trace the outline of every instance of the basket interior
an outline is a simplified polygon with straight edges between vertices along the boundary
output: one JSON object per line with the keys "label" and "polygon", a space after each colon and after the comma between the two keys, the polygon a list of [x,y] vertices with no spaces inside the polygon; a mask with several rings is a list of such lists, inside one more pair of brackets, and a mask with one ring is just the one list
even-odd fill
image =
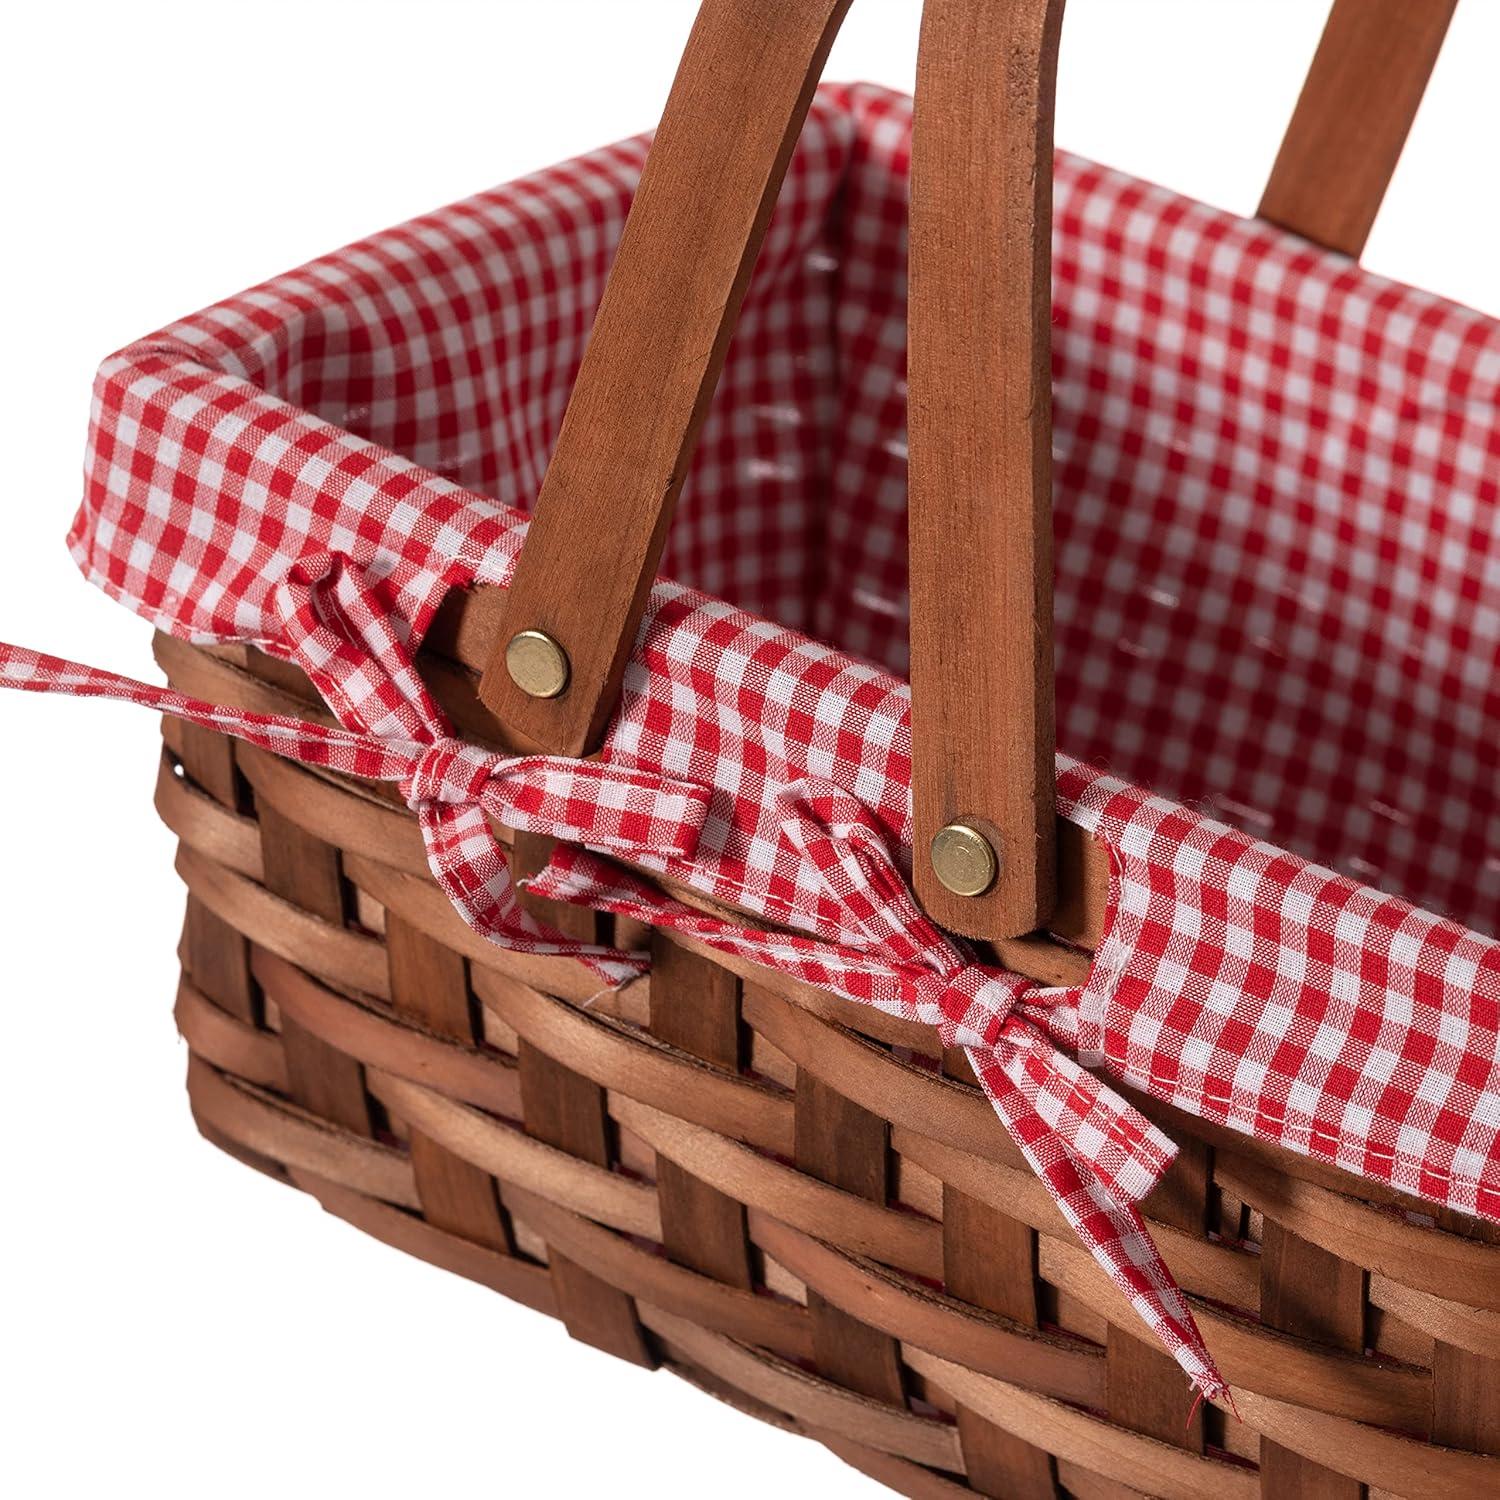
{"label": "basket interior", "polygon": [[[1060,155],[1055,202],[1054,406],[1058,743],[1071,754],[1484,932],[1500,929],[1500,327],[1476,313],[1381,279],[1265,225],[1242,221],[1104,168]],[[795,159],[686,488],[664,568],[671,576],[902,673],[906,666],[904,229],[909,100],[872,87],[822,89]],[[524,509],[540,482],[644,150],[633,141],[442,212],[471,219],[463,259],[425,247],[421,221],[366,243],[374,315],[364,329],[316,318],[282,335],[268,388],[467,487]]]}

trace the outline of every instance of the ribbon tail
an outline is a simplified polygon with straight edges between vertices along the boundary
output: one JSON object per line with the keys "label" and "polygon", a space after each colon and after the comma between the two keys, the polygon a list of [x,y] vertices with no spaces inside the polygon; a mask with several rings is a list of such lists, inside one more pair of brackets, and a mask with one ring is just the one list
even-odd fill
{"label": "ribbon tail", "polygon": [[542,956],[564,956],[579,959],[611,989],[641,975],[648,968],[647,958],[604,945],[573,939],[536,919],[521,904],[506,856],[478,804],[424,803],[418,813],[429,865],[435,880],[466,923],[480,935],[511,950]]}
{"label": "ribbon tail", "polygon": [[1229,1398],[1229,1388],[1214,1363],[1184,1295],[1165,1264],[1137,1206],[1175,1156],[1175,1148],[1129,1104],[1040,1035],[1031,1025],[1016,1017],[993,1050],[966,1049],[974,1070],[1000,1119],[1084,1247],[1203,1396],[1215,1401]]}
{"label": "ribbon tail", "polygon": [[[1210,1356],[1188,1305],[1157,1250],[1136,1205],[1156,1184],[1177,1153],[1170,1142],[1119,1096],[1055,1047],[1029,1019],[1014,1014],[993,1048],[967,1050],[975,1071],[1000,1119],[1090,1254],[1204,1396],[1225,1399],[1229,1391]],[[612,862],[578,849],[562,848],[529,888],[543,897],[610,911],[686,933],[716,949],[776,968],[833,953],[829,944],[796,934],[754,931],[697,912]],[[817,981],[868,1004],[874,992],[861,994],[848,973],[827,971]],[[846,963],[859,956],[843,952]]]}
{"label": "ribbon tail", "polygon": [[[888,965],[870,962],[856,952],[836,949],[822,940],[798,934],[757,930],[699,912],[616,862],[578,847],[560,845],[545,869],[525,883],[529,891],[540,898],[608,912],[681,933],[719,951],[766,967],[786,969],[818,960],[820,956],[837,953],[842,964],[866,975],[873,988],[895,989],[888,980]],[[833,988],[838,979],[831,973],[823,973],[817,979]],[[869,994],[849,994],[862,1003],[878,1004]]]}
{"label": "ribbon tail", "polygon": [[368,734],[283,715],[274,715],[222,706],[108,671],[0,642],[0,688],[87,698],[97,697],[129,702],[229,735],[286,758],[374,780],[397,780],[409,770],[410,746],[388,747]]}
{"label": "ribbon tail", "polygon": [[674,860],[692,859],[708,815],[713,791],[705,786],[604,761],[587,761],[569,757],[533,755],[505,761],[504,771],[487,782],[480,800],[486,808],[508,827],[547,834],[565,844],[577,844],[628,857],[643,854]]}

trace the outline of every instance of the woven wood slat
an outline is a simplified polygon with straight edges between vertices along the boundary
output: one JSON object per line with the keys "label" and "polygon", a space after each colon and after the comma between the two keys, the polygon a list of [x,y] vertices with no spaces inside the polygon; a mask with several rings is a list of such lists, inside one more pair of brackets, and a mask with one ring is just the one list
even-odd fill
{"label": "woven wood slat", "polygon": [[[1040,1326],[1037,1289],[1037,1231],[1024,1221],[1013,1218],[942,1178],[944,1287],[954,1296],[1031,1328]],[[955,1413],[966,1470],[972,1489],[995,1496],[1018,1496],[1025,1500],[1050,1500],[1057,1492],[1056,1466],[1052,1456],[991,1423],[961,1404]],[[954,1078],[975,1082],[963,1054],[949,1051],[944,1058],[944,1071]]]}
{"label": "woven wood slat", "polygon": [[[179,954],[185,972],[203,993],[235,1017],[253,1024],[257,1018],[258,1000],[250,973],[248,944],[240,933],[203,902],[189,898]],[[175,750],[185,785],[196,790],[201,800],[230,812],[238,812],[245,798],[235,765],[235,747],[233,741],[191,724],[175,724]]]}
{"label": "woven wood slat", "polygon": [[[1378,1193],[1361,1202],[1354,1179],[1216,1138],[1196,1119],[1169,1117],[1183,1160],[1146,1208],[1167,1261],[1185,1288],[1245,1420],[1208,1407],[1190,1429],[1186,1385],[1135,1335],[1136,1317],[1078,1245],[965,1074],[924,1032],[760,972],[752,983],[662,934],[657,975],[585,1009],[595,987],[563,961],[522,960],[474,940],[411,859],[410,815],[364,786],[242,754],[228,807],[192,777],[173,734],[157,794],[178,837],[191,906],[245,963],[227,987],[210,963],[186,968],[175,1011],[191,1050],[190,1095],[202,1131],[240,1159],[299,1187],[368,1233],[577,1325],[576,1331],[639,1363],[661,1363],[725,1400],[819,1440],[870,1475],[909,1494],[1250,1496],[1257,1493],[1472,1495],[1500,1485],[1489,1371],[1500,1321],[1500,1250],[1481,1227],[1451,1215],[1435,1227],[1405,1222]],[[292,1093],[287,1028],[341,1058],[387,1135],[311,1110]],[[347,889],[337,911],[327,882],[271,891],[264,821],[281,840],[334,849]],[[1217,1237],[1229,1221],[1255,1226],[1259,1246]],[[829,1352],[878,1350],[878,1362],[846,1369]],[[197,675],[223,674],[223,661],[189,647]],[[1329,1283],[1351,1288],[1329,1327]],[[773,1061],[778,1078],[752,1071],[756,1055]],[[352,899],[368,921],[346,923]]]}
{"label": "woven wood slat", "polygon": [[[653,966],[650,993],[650,1029],[660,1040],[728,1071],[737,1072],[741,1063],[739,983],[736,977],[697,955],[659,940],[652,945]],[[664,1245],[671,1258],[735,1287],[752,1290],[755,1280],[743,1205],[692,1175],[668,1157],[657,1155],[656,1166]]]}
{"label": "woven wood slat", "polygon": [[[1146,1102],[1184,1150],[1145,1213],[1233,1391],[1241,1420],[1209,1405],[1190,1416],[1187,1386],[1064,1223],[957,1058],[940,1056],[932,1034],[667,933],[652,934],[653,975],[606,996],[580,963],[501,951],[467,929],[432,882],[417,827],[395,791],[295,766],[188,725],[168,726],[156,797],[189,891],[175,1017],[190,1049],[189,1096],[201,1132],[240,1161],[302,1190],[364,1232],[560,1319],[573,1335],[645,1367],[661,1365],[742,1410],[823,1443],[852,1466],[902,1493],[1128,1500],[1133,1496],[1466,1496],[1500,1491],[1500,1232]],[[1353,250],[1363,240],[1440,44],[1454,0],[1339,0],[1261,211],[1306,233]],[[507,741],[478,684],[506,636],[507,596],[479,589],[449,598],[430,632],[421,669],[460,734],[494,746]],[[1100,936],[1108,871],[1099,849],[1061,828],[1054,935],[1000,942],[1003,962],[1046,983],[1078,983]],[[243,648],[200,648],[159,636],[156,655],[176,688],[216,702],[330,721],[298,670]],[[722,335],[684,368],[663,474],[691,441],[745,274],[736,260],[727,296],[698,309]],[[1043,76],[1012,90],[1035,126],[1048,91],[1057,6],[1029,0]],[[585,732],[596,727],[619,666],[619,641],[603,638]],[[1044,318],[1008,339],[1013,359],[1043,369]],[[523,875],[546,860],[546,842],[497,830]],[[810,69],[842,4],[827,0],[816,24],[801,16]],[[1371,18],[1407,27],[1407,48],[1369,45]],[[547,918],[583,935],[604,925],[591,912],[558,907]],[[617,579],[636,609],[650,566]],[[740,260],[763,226],[742,221]],[[579,420],[586,463],[597,423]],[[1023,171],[1017,192],[1046,207]]]}
{"label": "woven wood slat", "polygon": [[[442,1037],[463,1046],[472,1046],[477,1037],[464,960],[391,913],[386,914],[385,933],[393,1007]],[[512,1251],[512,1238],[494,1179],[417,1130],[411,1130],[408,1147],[424,1218],[435,1227],[503,1253]]]}
{"label": "woven wood slat", "polygon": [[[266,806],[257,810],[266,890],[334,927],[343,926],[345,906],[338,850]],[[304,1028],[294,1017],[281,1017],[281,1028],[290,1095],[311,1112],[361,1133],[371,1133],[373,1124],[359,1063]]]}
{"label": "woven wood slat", "polygon": [[[887,1122],[848,1100],[803,1070],[797,1071],[795,1087],[795,1160],[799,1170],[835,1187],[882,1205],[888,1200]],[[809,1285],[808,1307],[812,1322],[815,1363],[824,1375],[869,1397],[900,1405],[904,1399],[899,1353],[894,1340]]]}

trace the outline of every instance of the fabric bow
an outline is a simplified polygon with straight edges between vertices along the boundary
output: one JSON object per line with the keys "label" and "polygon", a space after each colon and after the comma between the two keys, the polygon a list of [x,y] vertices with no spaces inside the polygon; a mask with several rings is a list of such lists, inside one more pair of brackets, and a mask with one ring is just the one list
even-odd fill
{"label": "fabric bow", "polygon": [[712,794],[709,787],[602,760],[495,754],[458,740],[415,669],[405,627],[346,556],[322,552],[295,563],[276,592],[284,633],[274,645],[306,672],[343,727],[222,707],[22,648],[0,645],[0,687],[121,698],[240,738],[275,754],[367,779],[397,783],[418,817],[432,874],[465,921],[485,937],[511,950],[579,958],[608,986],[636,977],[649,965],[646,956],[569,938],[526,912],[488,819],[560,841],[546,869],[528,885],[531,893],[678,929],[711,946],[936,1029],[944,1047],[962,1047],[1003,1124],[1082,1242],[1205,1396],[1228,1394],[1187,1306],[1146,1229],[1138,1206],[1176,1156],[1175,1147],[1116,1092],[1076,1063],[1079,991],[1042,988],[982,962],[923,915],[889,846],[863,803],[832,783],[804,779],[775,793],[783,843],[774,858],[794,864],[799,888],[796,909],[744,888],[744,907],[795,931],[759,929],[699,913],[603,855],[617,855],[712,893],[733,885],[723,850],[699,848]]}
{"label": "fabric bow", "polygon": [[581,958],[608,985],[636,977],[649,966],[644,956],[570,938],[534,918],[518,901],[508,862],[487,822],[486,813],[513,828],[632,855],[645,847],[674,858],[691,859],[708,810],[710,791],[699,785],[600,762],[550,756],[500,757],[453,738],[449,723],[424,684],[407,646],[404,621],[381,603],[357,566],[343,554],[323,552],[298,559],[277,589],[276,604],[284,627],[281,642],[343,724],[388,745],[405,745],[415,752],[400,781],[402,793],[418,816],[430,868],[440,887],[472,929],[506,947],[535,954]]}
{"label": "fabric bow", "polygon": [[1138,1207],[1176,1157],[1176,1146],[1121,1096],[1075,1061],[1079,991],[1045,988],[980,962],[924,915],[864,804],[832,784],[806,780],[782,789],[775,800],[785,836],[816,881],[803,912],[765,913],[806,929],[808,935],[752,929],[703,914],[611,861],[578,849],[560,848],[527,889],[546,899],[572,902],[681,931],[714,948],[784,972],[888,1013],[935,1027],[944,1047],[962,1047],[1000,1120],[1086,1248],[1204,1395],[1215,1399],[1229,1394],[1185,1300],[1149,1234]]}
{"label": "fabric bow", "polygon": [[0,644],[0,687],[124,699],[233,736],[277,755],[362,778],[396,783],[419,820],[430,870],[461,916],[474,930],[508,949],[579,958],[608,986],[636,977],[648,967],[646,956],[568,937],[538,920],[520,905],[506,857],[487,820],[626,856],[651,847],[673,858],[692,859],[711,797],[701,785],[616,765],[547,755],[504,756],[458,740],[420,679],[407,648],[352,563],[338,554],[321,554],[298,563],[281,586],[287,655],[306,671],[344,727],[217,706],[165,689],[18,647]]}

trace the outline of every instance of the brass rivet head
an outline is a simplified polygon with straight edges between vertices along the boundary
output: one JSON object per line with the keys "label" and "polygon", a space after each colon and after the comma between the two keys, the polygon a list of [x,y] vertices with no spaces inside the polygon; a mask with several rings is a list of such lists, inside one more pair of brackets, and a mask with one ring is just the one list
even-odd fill
{"label": "brass rivet head", "polygon": [[968,897],[980,896],[992,886],[998,874],[998,859],[990,842],[974,828],[962,822],[954,822],[942,828],[933,839],[930,850],[933,869],[941,885],[955,894]]}
{"label": "brass rivet head", "polygon": [[506,647],[506,664],[510,677],[522,691],[535,698],[550,699],[558,696],[567,688],[570,672],[569,658],[561,645],[549,635],[539,630],[529,629],[516,634]]}

